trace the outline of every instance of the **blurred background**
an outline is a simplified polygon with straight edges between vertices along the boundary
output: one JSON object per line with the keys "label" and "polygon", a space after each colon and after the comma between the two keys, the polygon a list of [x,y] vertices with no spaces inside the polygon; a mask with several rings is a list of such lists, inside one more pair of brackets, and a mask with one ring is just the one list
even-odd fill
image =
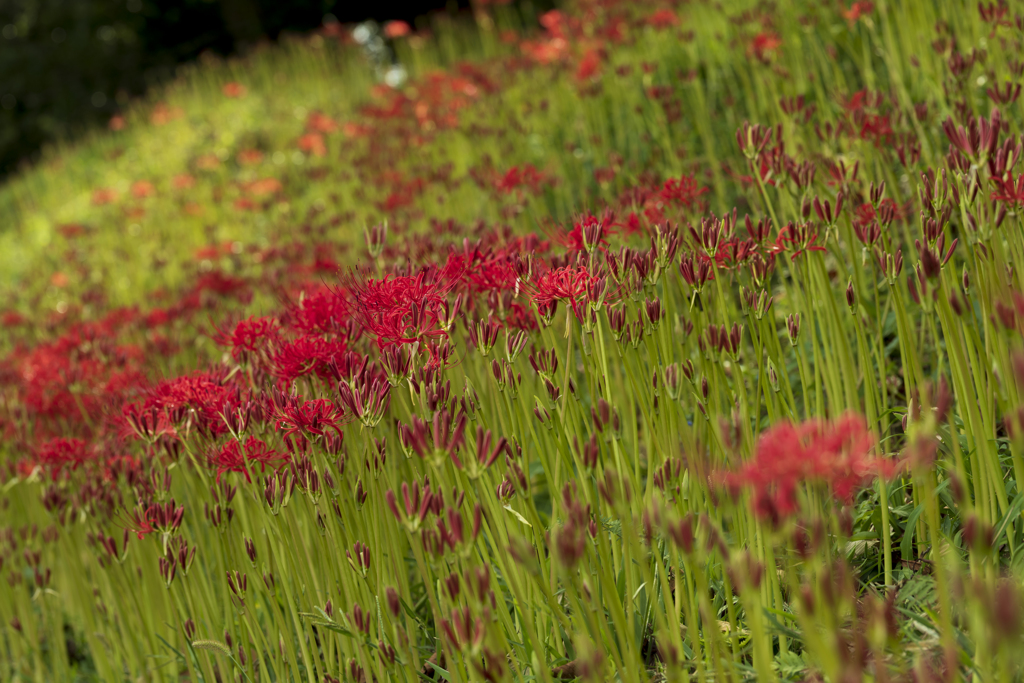
{"label": "blurred background", "polygon": [[401,20],[414,25],[417,18],[435,11],[456,12],[468,11],[468,0],[442,0],[354,2],[350,0],[0,0],[0,180],[34,161],[46,143],[69,140],[96,125],[106,125],[115,114],[150,87],[174,77],[177,66],[209,54],[224,56],[239,54],[265,43],[276,41],[290,33],[303,34],[329,23]]}

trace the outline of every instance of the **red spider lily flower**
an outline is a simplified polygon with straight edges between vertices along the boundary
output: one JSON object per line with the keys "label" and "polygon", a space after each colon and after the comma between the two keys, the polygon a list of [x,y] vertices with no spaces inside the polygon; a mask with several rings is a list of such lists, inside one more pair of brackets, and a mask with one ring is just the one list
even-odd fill
{"label": "red spider lily flower", "polygon": [[132,512],[128,519],[126,526],[126,530],[134,532],[139,540],[143,540],[147,534],[155,532],[155,529],[147,517],[144,509],[140,506],[136,510]]}
{"label": "red spider lily flower", "polygon": [[522,187],[527,187],[532,194],[537,194],[540,188],[547,180],[547,176],[530,163],[510,168],[506,174],[495,181],[495,186],[499,191],[509,194]]}
{"label": "red spider lily flower", "polygon": [[577,81],[587,81],[593,79],[599,75],[601,65],[602,55],[600,49],[589,49],[584,54],[579,63],[576,74]]}
{"label": "red spider lily flower", "polygon": [[171,107],[165,102],[158,102],[154,107],[150,115],[150,122],[155,126],[163,126],[170,122],[179,118],[185,114],[181,107]]}
{"label": "red spider lily flower", "polygon": [[118,194],[115,190],[108,188],[102,188],[94,191],[91,199],[93,206],[100,206],[112,203],[117,200]]}
{"label": "red spider lily flower", "polygon": [[1024,174],[1019,175],[1015,180],[1012,173],[1008,173],[1006,179],[998,178],[993,178],[992,182],[995,187],[991,194],[991,199],[1009,204],[1015,207],[1020,206],[1024,201]]}
{"label": "red spider lily flower", "polygon": [[[499,438],[492,447],[492,435],[490,430],[485,431],[482,426],[478,426],[476,432],[476,458],[467,460],[467,474],[470,479],[477,479],[497,460],[498,456],[504,453],[512,454],[511,450],[505,437]],[[452,456],[457,468],[462,469],[462,463],[455,453]]]}
{"label": "red spider lily flower", "polygon": [[658,195],[665,203],[690,208],[698,202],[698,198],[709,191],[707,187],[699,187],[693,175],[684,176],[677,179],[673,178],[665,182]]}
{"label": "red spider lily flower", "polygon": [[305,335],[291,342],[281,343],[273,358],[273,367],[276,374],[288,385],[300,377],[312,374],[322,378],[334,377],[334,366],[339,363],[343,364],[349,351],[346,342],[327,339],[318,335]]}
{"label": "red spider lily flower", "polygon": [[581,303],[585,303],[587,291],[598,278],[590,274],[584,266],[566,266],[545,272],[531,285],[532,293],[532,299],[539,311],[551,310],[557,302],[561,300],[566,301],[576,315],[578,321],[583,322],[583,313],[580,308]]}
{"label": "red spider lily flower", "polygon": [[808,224],[799,225],[790,223],[780,229],[774,248],[775,253],[792,250],[791,261],[795,259],[806,251],[826,251],[825,247],[815,244],[819,234]]}
{"label": "red spider lily flower", "polygon": [[196,182],[194,177],[188,174],[177,174],[172,179],[172,188],[176,190],[184,190],[194,187]]}
{"label": "red spider lily flower", "polygon": [[597,247],[601,252],[606,251],[608,244],[607,238],[615,234],[613,228],[617,226],[614,215],[611,211],[607,211],[599,217],[589,213],[584,214],[575,221],[572,230],[567,234],[558,238],[568,251],[589,253]]}
{"label": "red spider lily flower", "polygon": [[663,8],[655,12],[646,19],[648,24],[657,30],[661,30],[673,27],[679,25],[679,18],[671,9]]}
{"label": "red spider lily flower", "polygon": [[229,82],[222,87],[222,91],[225,96],[231,98],[239,98],[245,96],[247,92],[247,90],[245,86],[237,82]]}
{"label": "red spider lily flower", "polygon": [[767,63],[782,44],[782,42],[778,35],[770,31],[763,31],[755,36],[750,46],[750,52],[759,60]]}
{"label": "red spider lily flower", "polygon": [[225,330],[217,330],[213,340],[220,345],[232,348],[232,357],[237,361],[259,352],[268,350],[269,346],[277,342],[280,334],[280,324],[272,317],[251,317],[246,320],[240,321],[230,333]]}
{"label": "red spider lily flower", "polygon": [[283,186],[281,182],[275,178],[266,178],[252,181],[243,187],[249,196],[255,198],[262,198],[278,194],[283,190]]}
{"label": "red spider lily flower", "polygon": [[406,36],[412,32],[412,28],[407,22],[399,20],[394,20],[386,23],[383,28],[383,32],[386,38],[393,39]]}
{"label": "red spider lily flower", "polygon": [[246,149],[239,152],[236,158],[239,164],[245,166],[249,166],[257,164],[263,161],[264,157],[264,153],[257,149]]}
{"label": "red spider lily flower", "polygon": [[316,132],[310,132],[301,136],[298,141],[298,146],[300,150],[314,156],[321,157],[326,155],[327,151],[326,143],[323,134]]}
{"label": "red spider lily flower", "polygon": [[847,414],[833,421],[809,420],[799,425],[780,423],[761,435],[754,459],[735,472],[727,474],[725,478],[730,485],[748,486],[753,489],[755,510],[759,516],[774,519],[794,513],[799,508],[798,491],[802,484],[822,484],[828,486],[836,498],[849,504],[857,490],[875,477],[890,477],[896,470],[892,460],[871,455],[877,444],[862,416]]}
{"label": "red spider lily flower", "polygon": [[249,436],[244,445],[233,438],[211,457],[211,462],[217,469],[216,480],[218,484],[222,475],[226,472],[237,472],[245,475],[247,482],[252,483],[246,463],[258,463],[261,468],[261,472],[265,472],[268,466],[275,469],[289,462],[290,458],[287,453],[282,453],[271,448],[263,441],[253,436]]}
{"label": "red spider lily flower", "polygon": [[378,348],[382,350],[396,344],[410,344],[422,341],[426,338],[445,335],[461,306],[461,297],[456,298],[455,305],[449,305],[446,295],[462,282],[465,271],[464,259],[453,253],[442,268],[432,266],[420,271],[416,276],[386,276],[379,280],[371,279],[361,283],[356,282],[350,287],[356,316],[366,332],[376,337]]}
{"label": "red spider lily flower", "polygon": [[874,4],[869,0],[857,0],[847,9],[840,10],[843,16],[851,26],[857,22],[861,17],[871,14],[874,10]]}
{"label": "red spider lily flower", "polygon": [[234,392],[222,384],[217,377],[208,373],[197,373],[163,382],[151,391],[149,396],[143,403],[140,409],[144,413],[154,409],[169,415],[177,415],[192,422],[194,426],[215,435],[224,432],[224,427],[221,415],[234,400]]}
{"label": "red spider lily flower", "polygon": [[154,195],[156,191],[155,186],[149,181],[140,180],[132,184],[131,189],[132,196],[138,199],[143,199]]}
{"label": "red spider lily flower", "polygon": [[320,112],[312,112],[309,116],[306,123],[307,130],[318,133],[327,134],[334,133],[338,128],[338,123],[328,116]]}
{"label": "red spider lily flower", "polygon": [[305,334],[318,334],[339,335],[346,331],[351,315],[351,305],[345,293],[322,289],[303,297],[298,305],[290,306],[282,319],[288,326]]}
{"label": "red spider lily flower", "polygon": [[285,438],[296,436],[305,437],[326,436],[328,430],[333,430],[340,438],[344,438],[339,425],[342,421],[343,411],[334,403],[326,399],[313,399],[304,403],[300,406],[288,406],[282,409],[278,416],[276,424],[278,429],[283,429]]}
{"label": "red spider lily flower", "polygon": [[365,137],[371,133],[373,129],[368,126],[351,122],[347,122],[342,125],[342,131],[347,138],[356,138]]}
{"label": "red spider lily flower", "polygon": [[72,470],[76,470],[90,459],[85,442],[80,439],[55,438],[46,442],[39,447],[37,457],[37,462],[50,471],[51,476],[54,481],[66,466],[70,466]]}
{"label": "red spider lily flower", "polygon": [[147,534],[155,532],[169,535],[176,533],[183,519],[184,511],[184,506],[177,506],[173,498],[165,504],[155,503],[145,506],[141,500],[134,510],[126,517],[126,528],[136,533],[138,539],[143,539]]}
{"label": "red spider lily flower", "polygon": [[219,484],[222,475],[227,472],[236,472],[244,474],[247,482],[251,484],[251,478],[248,470],[245,465],[244,456],[238,441],[232,439],[221,448],[211,455],[209,459],[211,464],[216,467],[216,482]]}

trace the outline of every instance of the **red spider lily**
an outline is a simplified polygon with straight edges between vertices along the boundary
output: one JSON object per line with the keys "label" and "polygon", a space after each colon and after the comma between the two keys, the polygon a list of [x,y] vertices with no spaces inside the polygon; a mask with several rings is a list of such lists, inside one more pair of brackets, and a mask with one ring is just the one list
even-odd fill
{"label": "red spider lily", "polygon": [[332,402],[326,399],[313,399],[304,403],[300,406],[288,406],[282,409],[277,420],[277,429],[284,429],[285,438],[296,436],[305,437],[319,436],[323,437],[327,435],[327,430],[333,430],[339,437],[343,437],[340,427],[343,415],[342,410]]}
{"label": "red spider lily", "polygon": [[782,42],[778,35],[770,31],[763,31],[755,36],[752,41],[750,47],[750,53],[762,62],[768,62],[782,44]]}
{"label": "red spider lily", "polygon": [[311,112],[306,123],[307,130],[314,132],[325,134],[330,134],[338,130],[338,123],[328,116],[320,112]]}
{"label": "red spider lily", "polygon": [[245,96],[247,90],[245,86],[237,82],[228,82],[222,88],[223,93],[226,97],[233,98],[239,98]]}
{"label": "red spider lily", "polygon": [[365,330],[376,337],[378,348],[382,350],[394,344],[411,344],[427,338],[445,335],[461,304],[460,298],[450,307],[446,296],[460,283],[465,272],[464,260],[453,253],[442,268],[433,266],[420,271],[417,275],[393,277],[389,274],[380,280],[371,279],[361,283],[354,283],[351,288],[356,316]]}
{"label": "red spider lily", "polygon": [[585,266],[567,266],[550,270],[541,275],[531,286],[532,292],[532,300],[539,310],[551,310],[560,299],[567,302],[575,314],[578,321],[583,322],[583,313],[580,309],[581,303],[586,303],[586,295],[588,290],[598,278],[590,274]]}
{"label": "red spider lily", "polygon": [[761,435],[754,459],[735,472],[727,474],[725,478],[730,485],[747,486],[753,488],[755,510],[760,517],[771,518],[790,515],[798,510],[798,489],[803,484],[823,484],[828,486],[837,499],[850,503],[857,489],[876,477],[889,477],[896,471],[892,460],[871,455],[877,443],[862,417],[851,413],[832,421],[810,420],[798,425],[782,422]]}
{"label": "red spider lily", "polygon": [[302,134],[297,143],[300,150],[314,156],[321,157],[326,155],[327,151],[327,146],[323,134],[316,132]]}
{"label": "red spider lily", "polygon": [[219,484],[222,475],[227,472],[237,472],[245,475],[247,482],[251,483],[251,478],[248,470],[245,465],[244,456],[238,442],[232,439],[210,457],[211,464],[217,467],[216,482]]}
{"label": "red spider lily", "polygon": [[279,452],[271,448],[263,441],[253,436],[249,436],[243,446],[239,441],[232,439],[211,457],[211,462],[217,469],[216,480],[218,484],[222,475],[227,472],[237,472],[245,475],[247,482],[252,483],[246,463],[258,463],[263,473],[268,466],[276,469],[290,461],[289,454]]}
{"label": "red spider lily", "polygon": [[143,539],[147,534],[156,532],[169,535],[176,533],[183,519],[184,511],[184,506],[177,506],[173,498],[167,503],[153,503],[145,507],[141,500],[136,507],[126,518],[126,528],[136,533],[138,539]]}
{"label": "red spider lily", "polygon": [[283,321],[291,327],[305,334],[341,334],[346,328],[351,316],[350,303],[344,293],[323,289],[303,297],[299,304],[289,307]]}
{"label": "red spider lily", "polygon": [[140,408],[143,413],[155,409],[168,415],[184,415],[187,410],[195,426],[212,434],[223,433],[224,427],[221,415],[234,400],[234,392],[226,386],[214,375],[207,373],[197,373],[192,375],[180,377],[162,383],[152,390]]}
{"label": "red spider lily", "polygon": [[334,377],[335,365],[344,364],[345,357],[349,354],[347,345],[343,341],[326,339],[317,335],[305,335],[293,341],[281,344],[273,358],[273,366],[275,372],[288,386],[297,379],[312,373],[322,378]]}
{"label": "red spider lily", "polygon": [[581,82],[590,80],[596,77],[600,71],[602,57],[600,49],[591,49],[586,51],[579,63],[576,74],[576,79]]}
{"label": "red spider lily", "polygon": [[55,438],[46,442],[39,447],[37,458],[38,463],[48,469],[54,481],[65,467],[70,465],[72,470],[76,470],[90,459],[85,442],[80,439]]}
{"label": "red spider lily", "polygon": [[558,239],[570,252],[582,252],[589,253],[596,248],[604,252],[608,246],[607,238],[615,234],[613,228],[617,226],[614,213],[607,211],[599,217],[589,213],[584,214],[575,221],[571,231]]}
{"label": "red spider lily", "polygon": [[107,188],[102,188],[94,191],[92,195],[92,204],[96,206],[101,206],[115,202],[118,198],[118,194],[115,190]]}
{"label": "red spider lily", "polygon": [[[28,352],[15,351],[6,361],[15,371],[21,397],[27,407],[37,415],[51,417],[61,416],[73,420],[92,420],[107,401],[113,401],[145,383],[140,366],[141,349],[115,346],[109,339],[73,334],[69,335],[53,343],[41,345]],[[111,329],[103,334],[115,333]]]}
{"label": "red spider lily", "polygon": [[647,23],[657,30],[667,29],[679,25],[679,18],[671,9],[663,8],[655,12],[646,19]]}
{"label": "red spider lily", "polygon": [[268,346],[279,340],[280,326],[276,319],[269,317],[251,317],[246,320],[240,321],[230,333],[225,330],[218,330],[214,338],[215,342],[222,346],[228,346],[232,348],[232,357],[237,361],[259,352],[268,350]]}
{"label": "red spider lily", "polygon": [[857,0],[847,9],[840,10],[843,16],[851,26],[859,20],[863,16],[871,14],[874,10],[874,4],[869,0]]}
{"label": "red spider lily", "polygon": [[542,186],[548,179],[546,175],[529,163],[522,166],[513,166],[506,174],[495,181],[495,186],[499,191],[509,194],[522,187],[527,187],[532,194],[537,194]]}
{"label": "red spider lily", "polygon": [[799,224],[789,223],[780,230],[774,248],[777,253],[793,249],[791,260],[795,259],[806,251],[826,251],[825,247],[815,244],[819,234],[808,224]]}
{"label": "red spider lily", "polygon": [[383,30],[385,37],[393,39],[409,35],[412,31],[412,29],[408,23],[400,20],[396,20],[394,21],[389,21],[384,25]]}
{"label": "red spider lily", "polygon": [[141,199],[147,198],[155,194],[156,190],[154,185],[148,181],[140,180],[133,183],[130,191],[134,198]]}
{"label": "red spider lily", "polygon": [[1008,173],[1005,179],[997,178],[993,178],[992,182],[995,187],[991,194],[991,199],[995,201],[1000,201],[1016,207],[1024,203],[1024,174],[1019,175],[1015,180],[1012,173]]}
{"label": "red spider lily", "polygon": [[677,179],[673,178],[666,181],[658,195],[665,203],[690,208],[697,204],[699,197],[708,192],[708,187],[699,187],[693,175],[684,176]]}

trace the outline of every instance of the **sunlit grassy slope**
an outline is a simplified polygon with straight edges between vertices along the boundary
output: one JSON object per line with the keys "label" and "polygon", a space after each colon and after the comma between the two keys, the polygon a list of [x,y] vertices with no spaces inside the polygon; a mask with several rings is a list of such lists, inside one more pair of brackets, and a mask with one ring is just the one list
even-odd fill
{"label": "sunlit grassy slope", "polygon": [[[130,108],[122,131],[98,133],[76,147],[54,151],[42,164],[0,190],[5,225],[0,233],[0,288],[20,291],[9,307],[28,313],[103,292],[111,304],[138,303],[155,290],[188,282],[201,264],[195,251],[208,244],[264,245],[319,215],[340,218],[329,231],[345,240],[383,217],[424,226],[430,217],[467,223],[498,219],[507,206],[472,182],[473,172],[531,164],[545,173],[544,207],[503,213],[510,222],[536,228],[538,215],[563,217],[631,183],[643,171],[665,176],[696,168],[713,190],[712,209],[733,205],[731,165],[741,172],[734,133],[741,120],[776,121],[785,98],[803,95],[823,123],[836,125],[849,116],[844,101],[862,87],[889,90],[901,103],[940,107],[945,65],[930,43],[937,20],[957,27],[958,41],[986,46],[985,27],[959,3],[911,4],[851,23],[840,13],[780,5],[770,20],[740,23],[743,2],[725,14],[701,2],[683,6],[681,23],[665,30],[632,18],[622,20],[621,38],[596,35],[565,50],[569,56],[541,69],[529,68],[521,44],[506,33],[536,19],[501,12],[481,28],[438,22],[431,37],[396,40],[397,54],[412,76],[400,91],[422,140],[396,134],[405,128],[374,127],[375,135],[360,135],[360,127],[374,122],[360,107],[390,102],[396,93],[371,94],[376,73],[352,41],[326,35],[267,50],[235,63],[196,66],[167,89]],[[431,73],[471,61],[493,88],[474,83],[466,92],[432,91]],[[937,123],[947,112],[933,111],[919,128],[924,162],[942,151]],[[324,135],[325,149],[302,148],[314,111],[330,118],[339,128]],[[893,168],[891,149],[866,150],[880,171],[907,185],[903,169]],[[397,213],[382,202],[410,181],[426,183]],[[988,66],[999,81],[1008,67],[992,44]],[[603,56],[595,76],[580,74],[590,50]],[[979,104],[984,100],[984,79],[965,84]],[[458,125],[433,127],[432,118],[452,112]],[[595,169],[617,169],[611,181],[599,182]],[[423,101],[435,109],[419,120],[414,109]],[[242,96],[225,95],[228,82],[242,84]],[[416,175],[430,168],[444,170],[444,178]],[[239,199],[257,202],[262,210],[244,210]],[[815,133],[806,125],[794,133],[797,140]],[[401,148],[415,143],[413,155]]]}

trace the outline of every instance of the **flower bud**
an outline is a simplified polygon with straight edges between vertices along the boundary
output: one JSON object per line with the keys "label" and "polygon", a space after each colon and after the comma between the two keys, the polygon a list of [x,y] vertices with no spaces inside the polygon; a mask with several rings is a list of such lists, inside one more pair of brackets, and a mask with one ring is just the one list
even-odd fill
{"label": "flower bud", "polygon": [[401,612],[401,603],[398,591],[392,587],[388,587],[386,591],[386,601],[388,609],[392,616],[397,619]]}

